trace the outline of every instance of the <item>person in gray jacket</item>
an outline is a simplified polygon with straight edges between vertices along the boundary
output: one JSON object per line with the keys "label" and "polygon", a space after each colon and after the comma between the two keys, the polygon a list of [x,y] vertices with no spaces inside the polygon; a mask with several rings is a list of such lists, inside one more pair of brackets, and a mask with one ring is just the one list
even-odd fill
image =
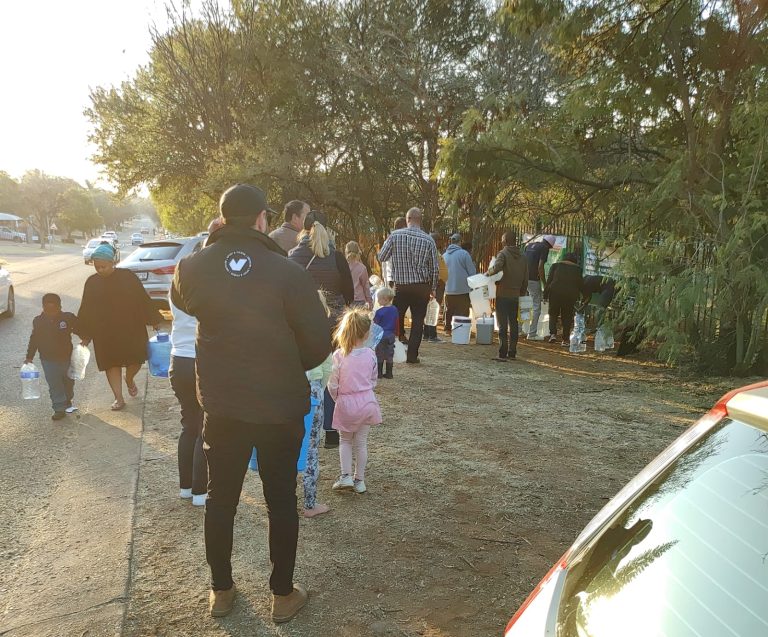
{"label": "person in gray jacket", "polygon": [[269,233],[269,237],[283,249],[286,254],[296,247],[298,243],[298,236],[304,226],[304,221],[310,210],[310,206],[304,202],[299,200],[295,200],[287,203],[284,208],[284,217],[285,221],[281,226]]}
{"label": "person in gray jacket", "polygon": [[469,316],[470,302],[470,289],[466,278],[477,273],[476,267],[469,252],[460,247],[461,235],[457,233],[450,236],[450,244],[445,252],[443,257],[448,268],[448,278],[445,288],[445,300],[446,304],[445,321],[445,329],[447,335],[451,333],[453,316]]}

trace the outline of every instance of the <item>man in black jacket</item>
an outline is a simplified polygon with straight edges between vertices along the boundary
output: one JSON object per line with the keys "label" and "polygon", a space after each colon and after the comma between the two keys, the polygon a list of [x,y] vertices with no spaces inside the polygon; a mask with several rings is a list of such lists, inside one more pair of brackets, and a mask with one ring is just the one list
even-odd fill
{"label": "man in black jacket", "polygon": [[171,292],[172,304],[199,320],[197,340],[197,373],[198,395],[205,414],[203,432],[204,447],[209,468],[209,482],[205,516],[206,555],[212,574],[210,613],[216,617],[227,615],[234,605],[235,589],[230,568],[234,518],[252,447],[257,447],[260,474],[269,517],[269,539],[272,570],[270,585],[273,594],[272,615],[274,622],[290,621],[306,603],[307,592],[293,580],[298,530],[296,499],[296,466],[304,433],[303,418],[310,411],[309,386],[304,372],[324,362],[331,347],[326,315],[310,275],[286,259],[282,250],[266,234],[268,208],[263,190],[239,183],[221,196],[220,209],[226,225],[209,236],[205,249],[179,263]]}

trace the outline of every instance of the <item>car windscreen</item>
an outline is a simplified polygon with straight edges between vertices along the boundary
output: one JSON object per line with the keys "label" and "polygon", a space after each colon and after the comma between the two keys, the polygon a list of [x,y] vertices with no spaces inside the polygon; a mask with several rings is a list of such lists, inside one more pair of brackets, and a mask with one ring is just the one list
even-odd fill
{"label": "car windscreen", "polygon": [[143,262],[165,260],[174,260],[182,248],[182,245],[177,243],[157,243],[155,244],[145,244],[137,249],[124,260],[124,263],[131,262]]}
{"label": "car windscreen", "polygon": [[726,418],[644,490],[623,514],[569,565],[558,612],[557,637],[646,637],[651,635],[712,637],[768,635],[768,443],[767,432]]}
{"label": "car windscreen", "polygon": [[93,239],[88,242],[87,247],[88,248],[95,248],[102,243],[102,240],[98,239]]}

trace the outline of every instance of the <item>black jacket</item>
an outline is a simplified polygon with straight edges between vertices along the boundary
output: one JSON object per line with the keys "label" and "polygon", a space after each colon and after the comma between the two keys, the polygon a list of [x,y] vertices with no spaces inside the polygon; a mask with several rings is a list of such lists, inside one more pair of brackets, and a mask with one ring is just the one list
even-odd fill
{"label": "black jacket", "polygon": [[552,296],[575,302],[579,298],[582,288],[582,275],[581,268],[578,264],[568,261],[561,261],[551,265],[544,293],[544,298],[548,299]]}
{"label": "black jacket", "polygon": [[33,330],[29,340],[26,358],[31,361],[39,350],[41,360],[47,360],[59,362],[66,362],[70,360],[73,348],[71,337],[73,333],[81,335],[76,316],[69,312],[61,312],[57,317],[49,317],[44,312],[33,319]]}
{"label": "black jacket", "polygon": [[337,314],[343,311],[344,306],[351,304],[354,300],[354,286],[348,262],[341,252],[334,250],[327,256],[323,258],[316,257],[307,241],[303,241],[288,253],[288,258],[307,270],[315,282],[318,289],[324,292],[329,307]]}
{"label": "black jacket", "polygon": [[281,425],[299,420],[310,410],[309,387],[305,372],[323,362],[330,352],[331,345],[327,318],[311,277],[298,266],[285,258],[282,250],[266,235],[256,230],[225,226],[209,236],[206,247],[198,253],[182,260],[177,268],[171,293],[172,302],[180,309],[198,319],[197,350],[198,395],[204,410],[211,414],[253,423]]}

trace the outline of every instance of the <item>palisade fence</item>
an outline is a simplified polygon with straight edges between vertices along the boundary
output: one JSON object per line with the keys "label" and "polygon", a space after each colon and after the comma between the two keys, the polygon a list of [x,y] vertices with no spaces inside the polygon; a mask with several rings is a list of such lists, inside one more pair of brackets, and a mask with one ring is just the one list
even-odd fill
{"label": "palisade fence", "polygon": [[[506,225],[498,229],[487,249],[473,254],[479,267],[487,268],[490,261],[503,247],[502,236],[507,231],[514,231],[520,241],[525,234],[538,235],[549,234],[567,237],[567,252],[574,252],[582,258],[585,237],[599,240],[614,238],[620,239],[626,235],[627,228],[622,221],[615,221],[609,224],[598,221],[587,221],[576,218],[558,220],[554,223],[520,224]],[[687,266],[692,267],[702,279],[705,291],[702,303],[698,304],[680,328],[690,334],[694,342],[713,341],[720,336],[720,326],[718,318],[713,310],[713,301],[719,292],[714,279],[709,273],[714,259],[715,243],[703,241],[691,247],[681,246],[680,262],[685,261]],[[758,318],[762,324],[764,343],[768,338],[768,312],[763,316]]]}

